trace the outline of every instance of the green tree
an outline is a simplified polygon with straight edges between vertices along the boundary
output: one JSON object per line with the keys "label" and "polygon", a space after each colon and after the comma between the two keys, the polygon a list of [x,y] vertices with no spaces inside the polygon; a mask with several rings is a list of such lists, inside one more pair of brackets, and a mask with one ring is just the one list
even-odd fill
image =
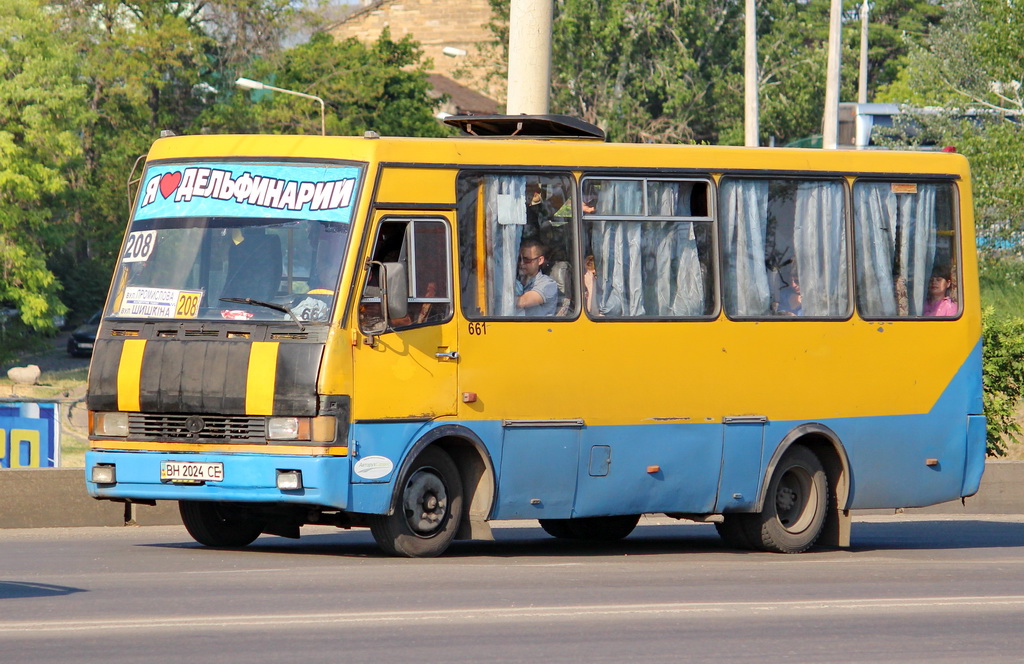
{"label": "green tree", "polygon": [[1024,318],[997,318],[992,309],[987,308],[984,316],[983,343],[984,412],[987,419],[987,446],[990,456],[1004,456],[1009,444],[1019,439],[1021,428],[1016,419],[1016,410],[1024,393]]}
{"label": "green tree", "polygon": [[53,30],[47,15],[35,0],[10,0],[0,5],[0,117],[0,287],[0,302],[10,302],[20,309],[23,322],[37,330],[53,329],[55,317],[67,311],[59,298],[61,286],[45,262],[48,254],[67,240],[67,233],[61,224],[62,208],[68,193],[68,173],[80,159],[81,153],[75,132],[85,91],[75,80],[75,54]]}
{"label": "green tree", "polygon": [[[368,130],[395,136],[442,136],[450,132],[433,117],[442,100],[430,97],[425,63],[419,45],[408,36],[393,41],[386,29],[373,45],[365,45],[354,39],[338,41],[326,33],[314,34],[308,42],[283,52],[279,56],[254,62],[247,76],[281,88],[317,96],[325,100],[327,133],[337,135],[359,135]],[[250,102],[241,92],[227,104],[213,109],[201,118],[204,125],[217,131],[280,133],[320,133],[320,107],[315,101],[285,94],[257,90]]]}
{"label": "green tree", "polygon": [[[738,0],[612,0],[596,3],[586,0],[557,0],[554,5],[551,111],[576,116],[603,127],[614,141],[698,141],[736,144],[743,142],[744,54],[744,3]],[[773,138],[781,143],[820,132],[824,98],[829,0],[762,0],[757,3],[761,133],[763,143]],[[941,10],[927,0],[876,0],[871,18],[870,90],[889,83],[909,45],[904,35],[920,38],[941,15]],[[843,100],[856,97],[860,22],[851,0],[844,30]],[[491,27],[500,51],[507,56],[509,0],[492,0],[496,18]]]}

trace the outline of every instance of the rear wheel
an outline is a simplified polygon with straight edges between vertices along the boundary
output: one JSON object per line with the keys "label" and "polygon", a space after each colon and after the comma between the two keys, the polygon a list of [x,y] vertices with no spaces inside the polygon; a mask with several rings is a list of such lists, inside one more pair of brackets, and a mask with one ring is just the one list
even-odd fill
{"label": "rear wheel", "polygon": [[540,519],[540,526],[549,534],[558,538],[602,542],[608,542],[620,540],[626,537],[633,531],[639,520],[640,515],[620,515],[616,516],[591,517],[568,519]]}
{"label": "rear wheel", "polygon": [[799,553],[811,547],[821,534],[827,512],[828,500],[827,478],[823,467],[817,456],[805,447],[795,446],[784,454],[771,479],[762,513],[751,516],[746,532],[751,544],[758,549],[783,553]]}
{"label": "rear wheel", "polygon": [[190,535],[198,542],[207,546],[221,548],[232,548],[243,547],[253,542],[262,532],[263,523],[259,519],[244,513],[236,507],[215,502],[179,501],[179,511],[183,522]]}
{"label": "rear wheel", "polygon": [[420,454],[402,479],[399,501],[392,515],[372,515],[370,519],[371,531],[378,545],[387,553],[410,557],[433,557],[443,553],[454,538],[462,515],[462,487],[458,469],[448,454],[439,448],[429,447]]}

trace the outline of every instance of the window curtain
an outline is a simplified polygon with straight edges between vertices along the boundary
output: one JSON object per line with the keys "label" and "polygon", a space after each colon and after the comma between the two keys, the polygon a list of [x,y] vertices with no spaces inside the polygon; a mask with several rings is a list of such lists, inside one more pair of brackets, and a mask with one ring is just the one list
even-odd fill
{"label": "window curtain", "polygon": [[927,299],[931,272],[934,266],[936,249],[936,217],[935,213],[936,185],[926,184],[917,184],[917,195],[897,195],[900,220],[906,231],[901,237],[899,265],[905,278],[909,305],[908,314],[912,316],[922,316]]}
{"label": "window curtain", "polygon": [[864,314],[889,318],[897,315],[897,304],[894,286],[893,270],[896,239],[895,225],[897,220],[896,197],[890,194],[890,185],[881,184],[857,184],[854,189],[855,246],[857,259],[858,304]]}
{"label": "window curtain", "polygon": [[771,296],[767,269],[765,263],[765,252],[769,185],[768,181],[728,179],[722,183],[721,191],[722,209],[721,213],[725,263],[724,285],[725,305],[728,313],[740,316],[762,316],[770,313]]}
{"label": "window curtain", "polygon": [[[645,314],[643,296],[642,224],[630,221],[615,221],[601,220],[593,223],[595,258],[598,272],[595,299],[597,314],[605,316],[641,316]],[[595,214],[603,216],[640,215],[642,211],[642,188],[638,181],[605,181],[597,198]]]}
{"label": "window curtain", "polygon": [[890,183],[863,183],[855,186],[854,199],[857,263],[858,305],[866,315],[884,317],[921,315],[926,301],[929,281],[934,262],[936,246],[936,185],[917,184],[917,194],[894,194]]}
{"label": "window curtain", "polygon": [[[653,297],[647,300],[655,305],[654,316],[698,316],[704,314],[705,295],[703,278],[693,222],[652,222],[644,225],[644,242],[649,246],[645,254],[648,258],[646,274],[653,275]],[[650,203],[648,213],[653,216],[669,216],[686,217],[691,215],[690,202],[692,183],[664,182],[651,182],[648,186]]]}
{"label": "window curtain", "polygon": [[800,182],[796,189],[793,239],[799,281],[802,297],[802,316],[834,316],[844,314],[848,308],[848,288],[847,284],[848,264],[846,241],[843,185],[839,183]]}
{"label": "window curtain", "polygon": [[515,282],[517,275],[519,249],[523,229],[526,223],[526,177],[518,175],[489,177],[485,179],[486,266],[487,294],[487,311],[493,316],[513,316],[517,313],[515,303]]}

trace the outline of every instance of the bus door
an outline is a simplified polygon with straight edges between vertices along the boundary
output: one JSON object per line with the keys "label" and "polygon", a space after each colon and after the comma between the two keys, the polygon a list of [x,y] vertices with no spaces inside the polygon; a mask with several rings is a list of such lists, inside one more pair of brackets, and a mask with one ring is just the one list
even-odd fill
{"label": "bus door", "polygon": [[756,501],[758,487],[760,480],[764,428],[768,418],[761,416],[734,416],[723,418],[723,455],[717,503],[715,509],[716,513],[745,510],[753,507]]}
{"label": "bus door", "polygon": [[[430,419],[456,413],[458,388],[457,326],[453,319],[452,291],[451,222],[446,215],[414,216],[379,213],[376,218],[358,310],[359,328],[363,338],[356,344],[354,356],[353,418],[357,420]],[[396,301],[408,303],[405,307],[390,306],[390,317],[381,307],[386,296],[392,306]]]}

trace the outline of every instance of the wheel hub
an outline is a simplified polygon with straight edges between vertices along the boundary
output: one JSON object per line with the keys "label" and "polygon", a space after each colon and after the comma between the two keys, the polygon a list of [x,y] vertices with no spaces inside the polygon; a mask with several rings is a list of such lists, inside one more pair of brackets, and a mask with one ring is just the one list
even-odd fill
{"label": "wheel hub", "polygon": [[432,469],[422,468],[411,476],[404,492],[404,511],[407,522],[412,531],[421,536],[429,536],[435,533],[443,526],[447,513],[448,501],[446,488],[442,480]]}

